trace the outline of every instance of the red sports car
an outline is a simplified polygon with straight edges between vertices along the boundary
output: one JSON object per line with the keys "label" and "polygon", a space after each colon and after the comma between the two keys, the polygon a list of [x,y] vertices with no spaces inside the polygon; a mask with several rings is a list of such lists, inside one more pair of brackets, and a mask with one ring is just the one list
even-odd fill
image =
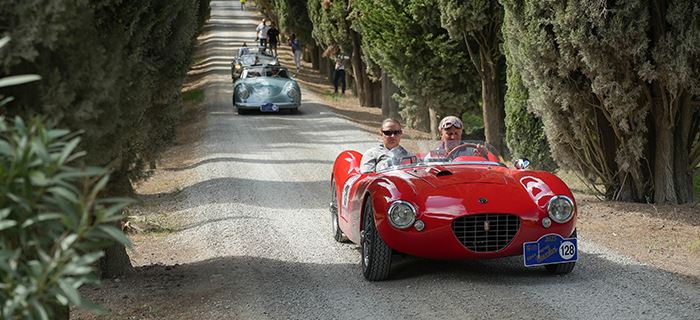
{"label": "red sports car", "polygon": [[550,273],[565,274],[573,270],[577,257],[576,226],[576,206],[572,193],[563,181],[551,173],[526,169],[528,160],[520,159],[512,169],[500,162],[492,147],[483,142],[463,141],[448,152],[432,151],[401,158],[388,157],[378,163],[378,172],[360,173],[361,153],[352,150],[344,151],[336,158],[331,179],[332,198],[330,206],[332,217],[334,238],[340,242],[351,241],[362,246],[361,264],[364,277],[369,280],[385,280],[389,275],[393,251],[415,256],[438,259],[486,259],[522,255],[525,266],[544,265]]}

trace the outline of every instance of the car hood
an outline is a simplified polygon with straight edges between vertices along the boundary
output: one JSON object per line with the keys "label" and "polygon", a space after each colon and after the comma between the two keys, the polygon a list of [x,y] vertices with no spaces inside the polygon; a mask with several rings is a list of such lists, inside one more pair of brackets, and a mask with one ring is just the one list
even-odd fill
{"label": "car hood", "polygon": [[401,174],[403,179],[407,180],[414,186],[419,206],[426,212],[450,215],[458,215],[467,213],[494,212],[507,212],[517,214],[534,214],[539,211],[538,206],[519,181],[511,176],[508,169],[500,166],[480,165],[455,165],[453,166],[429,166],[406,170]]}
{"label": "car hood", "polygon": [[274,96],[280,94],[285,85],[292,80],[284,78],[280,79],[268,77],[257,77],[259,78],[248,79],[243,82],[251,91],[251,96]]}
{"label": "car hood", "polygon": [[489,165],[464,165],[442,166],[437,165],[433,166],[419,167],[405,172],[410,175],[422,180],[432,186],[436,188],[458,184],[491,184],[504,185],[510,182],[515,182],[502,168]]}

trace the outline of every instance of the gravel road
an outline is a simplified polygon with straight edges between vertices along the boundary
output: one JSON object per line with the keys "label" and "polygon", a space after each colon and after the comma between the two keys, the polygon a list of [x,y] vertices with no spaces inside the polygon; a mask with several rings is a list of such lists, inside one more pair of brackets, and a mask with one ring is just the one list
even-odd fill
{"label": "gravel road", "polygon": [[228,62],[237,43],[254,39],[254,28],[260,17],[251,11],[241,12],[237,1],[212,1],[212,15],[203,35],[203,49],[212,63],[202,81],[206,87],[206,125],[200,140],[196,144],[191,164],[173,170],[171,174],[188,174],[175,207],[175,214],[188,221],[188,226],[161,239],[172,248],[181,248],[187,255],[175,255],[157,266],[141,267],[139,278],[156,277],[160,282],[132,280],[128,286],[146,285],[134,299],[148,307],[151,312],[176,319],[528,319],[700,319],[700,286],[696,279],[685,278],[634,262],[581,238],[581,252],[576,269],[567,276],[550,276],[541,268],[523,268],[521,257],[484,261],[435,261],[404,257],[395,258],[390,281],[372,283],[363,280],[359,266],[360,252],[355,245],[335,243],[331,235],[328,208],[330,171],[336,154],[345,149],[365,150],[379,141],[376,136],[332,112],[307,90],[303,92],[303,105],[299,114],[257,114],[238,116],[231,107],[231,86]]}

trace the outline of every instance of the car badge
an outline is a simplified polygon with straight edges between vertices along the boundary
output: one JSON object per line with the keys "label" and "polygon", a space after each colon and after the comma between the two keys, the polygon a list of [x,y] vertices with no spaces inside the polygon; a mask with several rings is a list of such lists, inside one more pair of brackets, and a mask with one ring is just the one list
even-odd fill
{"label": "car badge", "polygon": [[490,230],[490,222],[488,221],[484,221],[484,223],[483,227],[485,232],[491,231]]}
{"label": "car badge", "polygon": [[484,204],[488,203],[488,200],[485,198],[479,198],[478,200],[480,204]]}

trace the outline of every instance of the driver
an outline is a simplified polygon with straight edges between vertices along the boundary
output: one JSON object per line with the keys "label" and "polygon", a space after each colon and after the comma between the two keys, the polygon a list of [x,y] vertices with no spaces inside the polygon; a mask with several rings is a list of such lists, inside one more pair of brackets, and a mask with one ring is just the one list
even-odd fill
{"label": "driver", "polygon": [[390,160],[413,156],[414,155],[399,145],[402,133],[402,127],[399,121],[390,118],[383,121],[381,126],[380,135],[383,143],[376,147],[370,149],[365,152],[361,160],[360,169],[361,173],[367,173],[374,172],[379,169],[382,169],[390,165]]}
{"label": "driver", "polygon": [[426,160],[433,158],[445,158],[453,148],[460,145],[461,141],[463,124],[459,118],[455,116],[445,116],[440,122],[438,128],[440,132],[440,142],[437,148],[429,152],[426,156]]}

